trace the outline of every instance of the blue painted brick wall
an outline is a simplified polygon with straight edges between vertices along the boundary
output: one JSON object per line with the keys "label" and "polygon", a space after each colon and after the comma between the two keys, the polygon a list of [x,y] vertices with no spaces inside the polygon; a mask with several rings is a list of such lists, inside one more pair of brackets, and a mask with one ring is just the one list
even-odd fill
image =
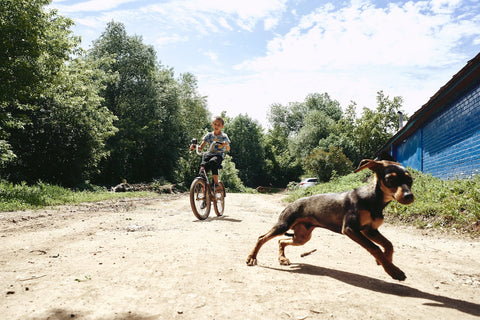
{"label": "blue painted brick wall", "polygon": [[422,153],[423,171],[437,177],[444,179],[469,177],[475,174],[480,174],[480,84],[467,92],[457,100],[437,114],[422,128]]}

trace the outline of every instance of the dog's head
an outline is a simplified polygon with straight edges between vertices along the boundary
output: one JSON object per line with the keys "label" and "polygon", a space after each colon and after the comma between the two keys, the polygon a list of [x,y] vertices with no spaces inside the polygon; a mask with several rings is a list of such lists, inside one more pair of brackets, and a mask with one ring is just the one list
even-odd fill
{"label": "dog's head", "polygon": [[375,160],[365,159],[361,161],[355,172],[358,172],[365,169],[369,169],[375,172],[377,181],[384,195],[384,202],[387,203],[394,199],[402,204],[407,205],[414,201],[414,196],[411,190],[413,180],[409,172],[399,163],[390,157],[392,159],[384,160]]}

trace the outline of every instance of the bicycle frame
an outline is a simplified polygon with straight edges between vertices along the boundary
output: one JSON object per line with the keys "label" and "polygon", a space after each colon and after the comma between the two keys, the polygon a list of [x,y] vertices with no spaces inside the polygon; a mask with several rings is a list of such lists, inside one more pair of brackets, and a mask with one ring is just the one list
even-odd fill
{"label": "bicycle frame", "polygon": [[[211,203],[213,202],[215,213],[219,216],[223,215],[224,208],[225,188],[222,182],[219,182],[219,187],[215,190],[211,187],[205,167],[201,166],[198,176],[194,179],[190,188],[190,201],[193,213],[198,219],[203,220],[207,218],[210,211]],[[192,145],[195,145],[195,150],[198,155],[202,156],[205,154],[200,151],[196,139],[192,139]],[[212,143],[209,148],[211,151],[215,143]]]}

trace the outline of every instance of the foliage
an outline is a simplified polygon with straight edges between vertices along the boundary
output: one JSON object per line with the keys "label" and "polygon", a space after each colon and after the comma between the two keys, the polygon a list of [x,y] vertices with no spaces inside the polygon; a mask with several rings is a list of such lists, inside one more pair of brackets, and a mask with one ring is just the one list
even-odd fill
{"label": "foliage", "polygon": [[64,47],[65,41],[58,41],[58,48],[51,45],[57,27],[67,28],[71,21],[58,17],[54,12],[46,13],[41,9],[50,2],[47,0],[0,0],[0,137],[0,165],[14,159],[15,155],[8,141],[11,129],[20,128],[29,121],[24,112],[33,108],[33,101],[42,91],[44,86],[55,72],[57,65],[53,63],[49,65],[47,58],[51,52],[51,57],[62,56]]}
{"label": "foliage", "polygon": [[224,185],[228,192],[245,192],[246,189],[243,183],[239,177],[239,170],[236,168],[231,156],[227,154],[223,162],[222,163],[223,169],[219,170],[219,176],[220,180],[224,183]]}
{"label": "foliage", "polygon": [[285,129],[278,125],[275,125],[274,128],[269,130],[265,137],[265,169],[266,179],[265,184],[269,186],[271,185],[276,186],[285,186],[290,181],[295,180],[302,174],[302,170],[300,162],[296,156],[297,155],[292,154],[288,145],[288,133]]}
{"label": "foliage", "polygon": [[[113,117],[108,110],[100,106],[101,100],[98,94],[104,79],[102,74],[91,61],[86,61],[78,48],[78,39],[72,35],[70,28],[73,22],[57,15],[55,11],[43,12],[42,6],[47,5],[46,1],[7,1],[8,23],[20,22],[20,28],[30,28],[32,33],[22,38],[24,31],[13,28],[7,28],[6,38],[18,44],[28,42],[15,48],[6,48],[10,63],[2,66],[6,75],[0,103],[5,106],[12,119],[22,119],[13,125],[7,127],[5,136],[14,156],[3,168],[2,175],[12,181],[25,181],[32,183],[38,180],[70,186],[81,183],[91,177],[97,171],[99,161],[107,156],[104,146],[104,141],[116,131],[113,125]],[[30,14],[26,17],[22,10],[26,10]],[[31,73],[31,76],[23,77],[25,73]],[[6,89],[13,90],[5,94]]]}
{"label": "foliage", "polygon": [[148,197],[153,196],[153,193],[143,192],[112,193],[103,188],[92,186],[85,190],[73,190],[54,185],[39,182],[30,186],[25,183],[15,184],[4,181],[0,181],[0,212],[30,209],[36,209],[47,206],[79,203],[84,202],[91,202],[114,198],[138,196]]}
{"label": "foliage", "polygon": [[124,25],[120,23],[110,22],[101,37],[95,41],[90,56],[95,60],[113,58],[113,62],[101,65],[104,72],[113,76],[102,93],[104,104],[118,119],[115,124],[119,131],[107,141],[107,147],[112,155],[102,163],[102,173],[96,181],[102,183],[113,184],[125,179],[130,182],[149,181],[153,178],[164,177],[170,180],[173,176],[175,165],[180,154],[182,138],[182,126],[176,125],[181,117],[179,109],[179,92],[177,83],[173,77],[173,71],[162,67],[157,63],[156,54],[152,46],[144,45],[140,37],[127,35]]}
{"label": "foliage", "polygon": [[401,111],[401,106],[403,101],[401,97],[395,97],[391,101],[381,90],[377,94],[377,108],[373,110],[366,108],[363,109],[363,113],[361,118],[357,120],[356,125],[353,132],[358,146],[360,159],[365,158],[372,158],[376,156],[376,152],[394,135],[398,128],[398,112]]}
{"label": "foliage", "polygon": [[333,175],[344,175],[352,171],[352,163],[343,153],[341,149],[331,146],[328,152],[320,149],[316,149],[307,156],[304,160],[304,167],[307,173],[308,174],[317,177],[321,181],[329,181]]}
{"label": "foliage", "polygon": [[410,224],[414,224],[421,228],[426,228],[457,229],[461,231],[480,232],[480,175],[476,175],[471,178],[445,181],[415,170],[411,170],[415,180],[412,189],[415,196],[415,202],[408,206],[403,206],[397,203],[393,203],[387,208],[386,212],[394,219]]}
{"label": "foliage", "polygon": [[228,134],[231,141],[231,147],[230,154],[239,172],[238,174],[240,178],[247,186],[252,187],[262,184],[264,162],[263,135],[262,128],[258,122],[245,115],[239,115],[230,122],[225,125],[225,132]]}

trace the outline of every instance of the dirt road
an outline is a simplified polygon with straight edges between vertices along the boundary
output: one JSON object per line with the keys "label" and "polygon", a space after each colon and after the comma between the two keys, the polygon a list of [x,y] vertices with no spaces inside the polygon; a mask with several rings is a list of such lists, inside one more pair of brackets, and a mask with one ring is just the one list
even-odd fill
{"label": "dirt road", "polygon": [[[311,241],[302,247],[288,247],[286,253],[292,262],[292,266],[280,266],[277,261],[277,240],[270,241],[261,249],[256,267],[246,267],[245,260],[258,236],[270,229],[284,205],[281,195],[228,194],[225,217],[216,218],[213,212],[208,220],[198,222],[191,212],[187,195],[164,195],[148,200],[123,200],[29,212],[0,213],[0,319],[126,319],[135,320],[158,319],[452,319],[476,319],[480,317],[480,241],[437,234],[427,234],[417,229],[384,225],[380,229],[395,246],[394,263],[408,275],[405,282],[392,280],[365,250],[345,237],[322,229],[315,230]],[[314,249],[318,251],[304,257],[299,255]]]}

